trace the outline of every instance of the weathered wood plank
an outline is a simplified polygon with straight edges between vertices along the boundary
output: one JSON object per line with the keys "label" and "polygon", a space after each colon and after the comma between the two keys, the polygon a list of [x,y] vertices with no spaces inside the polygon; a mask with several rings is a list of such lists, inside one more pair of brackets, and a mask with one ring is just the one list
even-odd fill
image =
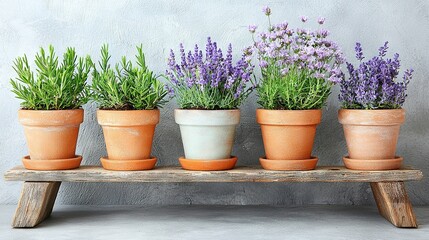
{"label": "weathered wood plank", "polygon": [[79,169],[59,171],[40,171],[26,170],[21,165],[10,170],[5,173],[5,179],[9,181],[53,181],[76,182],[371,182],[420,180],[423,176],[422,171],[406,167],[400,170],[380,171],[362,171],[350,170],[343,167],[318,167],[317,169],[309,171],[269,171],[262,169],[258,166],[250,167],[237,167],[234,169],[226,171],[190,171],[184,170],[179,167],[158,167],[152,170],[146,171],[112,171],[106,170],[99,166],[81,166]]}
{"label": "weathered wood plank", "polygon": [[20,199],[18,203],[14,218],[13,217],[12,225],[14,228],[31,227],[35,226],[50,216],[61,182],[24,182],[22,191]]}
{"label": "weathered wood plank", "polygon": [[412,208],[412,206],[405,189],[405,185],[404,182],[379,182],[375,183],[371,183],[371,186],[376,203],[380,214],[394,225],[397,227],[405,228],[417,228],[418,226],[416,218]]}

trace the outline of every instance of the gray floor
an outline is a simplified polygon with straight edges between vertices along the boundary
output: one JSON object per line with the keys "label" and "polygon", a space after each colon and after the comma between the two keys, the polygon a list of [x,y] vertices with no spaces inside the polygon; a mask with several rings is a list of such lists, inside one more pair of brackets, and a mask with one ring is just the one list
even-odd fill
{"label": "gray floor", "polygon": [[15,206],[0,206],[0,240],[15,239],[116,239],[212,239],[324,239],[328,240],[341,239],[364,239],[368,240],[377,239],[414,239],[429,240],[429,207],[416,207],[415,211],[420,225],[419,229],[398,229],[378,215],[375,207],[335,206],[274,207],[270,206],[164,206],[150,207],[128,206],[59,206],[55,208],[51,217],[36,228],[30,229],[11,229],[10,222]]}

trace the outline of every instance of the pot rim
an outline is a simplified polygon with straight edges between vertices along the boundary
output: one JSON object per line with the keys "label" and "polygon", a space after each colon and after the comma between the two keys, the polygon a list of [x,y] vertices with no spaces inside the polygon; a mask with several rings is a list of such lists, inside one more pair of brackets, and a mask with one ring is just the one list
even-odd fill
{"label": "pot rim", "polygon": [[215,110],[209,110],[187,109],[175,109],[174,114],[175,122],[180,125],[186,125],[209,126],[219,126],[238,125],[240,120],[240,109]]}
{"label": "pot rim", "polygon": [[280,110],[260,109],[256,109],[256,119],[259,124],[264,125],[294,125],[298,126],[309,125],[317,125],[321,122],[322,114],[322,109],[297,110]]}
{"label": "pot rim", "polygon": [[173,110],[178,111],[202,111],[207,112],[211,111],[213,112],[230,111],[240,111],[240,109],[239,108],[235,109],[189,109],[177,108]]}
{"label": "pot rim", "polygon": [[359,111],[364,112],[362,111],[374,112],[379,111],[377,112],[388,111],[405,111],[405,109],[404,108],[394,109],[352,109],[340,108],[339,111],[343,111],[341,110],[348,111]]}
{"label": "pot rim", "polygon": [[161,110],[159,108],[149,109],[105,109],[97,108],[97,111],[115,111],[119,112],[132,111],[154,111],[159,110],[157,111]]}
{"label": "pot rim", "polygon": [[84,110],[82,107],[78,107],[80,108],[72,109],[54,109],[48,110],[42,109],[38,110],[30,109],[25,109],[21,108],[17,110],[19,111],[25,111],[32,112],[30,111],[37,112],[47,112],[51,111],[52,112],[67,111]]}
{"label": "pot rim", "polygon": [[18,118],[20,123],[25,126],[61,126],[74,125],[78,125],[82,123],[84,119],[84,109],[81,108],[77,109],[53,110],[26,110],[22,109],[18,110]]}
{"label": "pot rim", "polygon": [[290,109],[270,109],[258,108],[255,110],[271,111],[292,111],[290,112],[294,111],[292,112],[303,111],[320,111],[324,110],[322,108],[318,109],[301,109],[303,110],[297,109],[296,110]]}
{"label": "pot rim", "polygon": [[122,126],[120,127],[131,126],[154,125],[159,124],[160,116],[160,109],[142,110],[104,110],[98,109],[96,114],[98,123],[103,126]]}
{"label": "pot rim", "polygon": [[358,125],[377,126],[381,126],[398,125],[402,124],[405,120],[405,111],[402,107],[401,109],[379,109],[375,110],[355,109],[338,109],[338,119],[341,124],[346,125]]}

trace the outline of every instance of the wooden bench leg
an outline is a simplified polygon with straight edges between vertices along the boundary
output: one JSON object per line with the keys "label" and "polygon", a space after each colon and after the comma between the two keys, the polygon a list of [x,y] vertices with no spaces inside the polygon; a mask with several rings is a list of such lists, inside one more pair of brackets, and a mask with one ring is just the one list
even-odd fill
{"label": "wooden bench leg", "polygon": [[413,211],[411,203],[406,192],[404,182],[372,182],[371,186],[374,197],[380,214],[394,225],[397,227],[406,228],[417,228],[418,226],[415,215]]}
{"label": "wooden bench leg", "polygon": [[33,227],[37,225],[50,216],[53,208],[54,204],[61,182],[24,182],[22,191],[20,199],[18,203],[14,218],[13,217],[12,226],[15,228],[29,227]]}

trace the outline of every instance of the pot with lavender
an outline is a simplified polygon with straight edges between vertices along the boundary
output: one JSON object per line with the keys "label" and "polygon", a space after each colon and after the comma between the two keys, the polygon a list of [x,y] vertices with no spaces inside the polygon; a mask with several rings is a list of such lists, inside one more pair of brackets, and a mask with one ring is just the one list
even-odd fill
{"label": "pot with lavender", "polygon": [[239,107],[255,87],[251,80],[254,66],[250,64],[250,59],[243,55],[234,65],[231,43],[225,55],[215,42],[208,38],[204,55],[196,44],[193,51],[185,52],[184,46],[180,43],[180,60],[176,62],[175,53],[171,49],[166,75],[170,83],[169,88],[170,93],[174,94],[181,109],[175,109],[175,121],[179,124],[183,143],[185,156],[178,159],[185,170],[224,170],[231,169],[236,165],[237,157],[231,155],[235,135],[236,127],[239,123],[240,115]]}
{"label": "pot with lavender", "polygon": [[392,59],[386,57],[388,46],[388,41],[383,46],[379,48],[379,55],[375,56],[367,61],[363,61],[364,57],[362,51],[361,43],[356,43],[356,57],[360,62],[357,68],[350,63],[347,63],[347,67],[350,77],[341,81],[341,90],[339,96],[342,108],[339,112],[339,121],[343,126],[345,136],[349,155],[343,158],[345,164],[347,168],[359,170],[388,170],[400,168],[404,158],[396,156],[396,147],[400,129],[400,125],[405,121],[405,112],[402,106],[405,100],[407,85],[412,77],[413,69],[406,70],[401,81],[395,81],[399,73],[400,63],[399,56],[396,52]]}
{"label": "pot with lavender", "polygon": [[[256,34],[256,26],[249,26],[249,30],[253,36],[254,44],[252,49],[256,50],[262,75],[257,91],[261,108],[256,111],[257,122],[261,125],[262,134],[266,156],[259,159],[263,169],[276,170],[310,170],[316,167],[318,158],[312,155],[313,144],[317,126],[321,120],[323,108],[334,84],[341,81],[343,74],[339,67],[344,62],[342,53],[336,43],[328,39],[328,31],[321,28],[314,30],[299,28],[291,29],[286,21],[272,26],[270,17],[271,9],[265,6],[263,11],[268,18],[269,24],[267,31]],[[325,23],[325,18],[319,18],[317,23],[321,26]],[[301,17],[301,21],[305,24],[308,17]]]}

